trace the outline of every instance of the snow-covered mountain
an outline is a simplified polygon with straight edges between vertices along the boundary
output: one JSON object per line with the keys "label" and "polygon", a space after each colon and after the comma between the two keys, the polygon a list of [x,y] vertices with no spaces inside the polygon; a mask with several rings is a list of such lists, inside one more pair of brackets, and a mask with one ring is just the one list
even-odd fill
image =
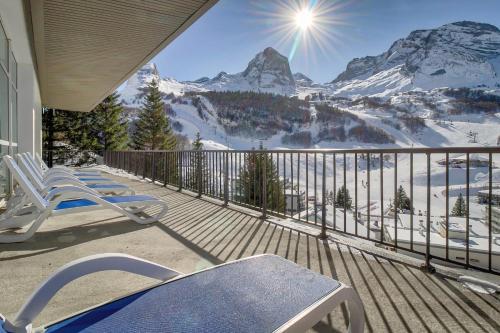
{"label": "snow-covered mountain", "polygon": [[330,83],[331,92],[336,95],[351,96],[356,95],[361,96],[372,95],[387,96],[400,91],[407,91],[415,89],[426,90],[442,87],[455,88],[459,87],[496,86],[500,85],[500,31],[497,27],[487,24],[464,21],[444,25],[435,29],[413,31],[405,38],[398,40],[385,52],[379,55],[353,59],[347,66],[346,70]]}
{"label": "snow-covered mountain", "polygon": [[[186,92],[191,91],[251,91],[284,95],[292,95],[296,93],[296,85],[294,77],[290,69],[288,59],[273,48],[269,47],[257,54],[249,63],[246,69],[242,72],[234,74],[229,74],[223,71],[213,78],[203,77],[194,81],[186,81],[182,82],[172,78],[161,78],[155,63],[149,63],[144,66],[128,80],[124,88],[120,93],[124,104],[128,106],[133,106],[140,105],[144,94],[145,89],[152,79],[159,81],[160,91],[166,94],[182,95]],[[314,82],[302,74],[297,74],[300,84],[306,86],[311,86]]]}
{"label": "snow-covered mountain", "polygon": [[235,74],[229,74],[222,72],[212,79],[202,83],[203,87],[208,90],[221,91],[253,91],[267,93],[273,93],[283,95],[290,95],[295,93],[296,86],[294,78],[290,69],[289,63],[287,58],[271,47],[269,47],[257,54],[249,63],[247,67],[243,72]]}
{"label": "snow-covered mountain", "polygon": [[120,92],[122,103],[128,107],[133,107],[140,106],[147,90],[146,91],[148,85],[153,79],[159,82],[159,90],[166,95],[172,93],[176,95],[181,95],[187,91],[206,91],[198,82],[182,82],[178,81],[173,78],[161,78],[158,69],[154,63],[148,63],[135,73],[127,82],[124,87]]}
{"label": "snow-covered mountain", "polygon": [[[178,81],[173,78],[162,78],[155,64],[147,64],[131,77],[120,92],[129,117],[133,119],[152,79],[158,80],[175,131],[192,139],[198,131],[210,147],[252,148],[262,141],[267,148],[289,146],[326,148],[331,147],[489,145],[500,143],[498,128],[500,121],[500,30],[492,25],[470,22],[457,22],[429,30],[418,30],[397,41],[384,54],[353,59],[336,79],[326,84],[318,84],[302,73],[292,74],[287,58],[270,47],[257,54],[242,72],[234,74],[221,72],[213,78],[203,77],[193,81]],[[246,91],[272,93],[287,96],[298,96],[299,100],[282,97],[280,104],[285,108],[270,110],[264,102],[271,97],[262,95],[248,97],[221,93],[217,95],[212,91]],[[321,114],[324,104],[337,112],[330,117],[327,110]],[[200,94],[184,95],[187,91]]]}

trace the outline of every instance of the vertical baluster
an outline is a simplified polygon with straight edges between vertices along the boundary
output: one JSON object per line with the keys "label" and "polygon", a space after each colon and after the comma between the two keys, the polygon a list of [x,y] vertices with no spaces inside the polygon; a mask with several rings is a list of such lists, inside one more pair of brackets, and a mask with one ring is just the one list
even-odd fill
{"label": "vertical baluster", "polygon": [[469,265],[469,246],[470,228],[469,224],[470,210],[470,205],[469,207],[470,199],[470,155],[468,152],[466,155],[466,163],[467,161],[466,170],[466,266],[468,269]]}
{"label": "vertical baluster", "polygon": [[147,154],[145,151],[143,154],[143,163],[142,178],[145,179],[146,175],[146,168],[147,158]]}
{"label": "vertical baluster", "polygon": [[355,230],[355,234],[357,237],[358,233],[358,159],[358,155],[356,152],[354,155],[354,159],[355,179],[355,206],[354,204],[355,212],[354,216]]}
{"label": "vertical baluster", "polygon": [[344,211],[344,217],[343,215],[344,221],[344,232],[347,232],[347,192],[346,173],[346,164],[347,162],[346,157],[346,153],[343,153],[343,178],[344,194],[344,198],[343,196],[344,202],[343,201]]}
{"label": "vertical baluster", "polygon": [[379,156],[380,179],[380,216],[381,214],[380,220],[381,240],[382,244],[384,241],[384,232],[383,228],[384,224],[384,212],[383,191],[383,153],[380,153]]}
{"label": "vertical baluster", "polygon": [[301,208],[302,210],[301,204],[300,185],[300,153],[297,153],[297,191],[298,209],[298,218],[300,221],[301,217]]}
{"label": "vertical baluster", "polygon": [[333,153],[333,229],[336,230],[336,206],[336,198],[337,200],[336,193],[336,153]]}
{"label": "vertical baluster", "polygon": [[410,250],[413,251],[413,237],[414,209],[414,203],[413,184],[413,180],[414,175],[413,168],[413,153],[410,153]]}
{"label": "vertical baluster", "polygon": [[370,197],[370,167],[371,169],[370,160],[370,153],[368,152],[366,156],[367,170],[367,224],[366,222],[367,228],[367,238],[370,239],[370,210],[371,206]]}
{"label": "vertical baluster", "polygon": [[492,153],[489,153],[489,166],[488,189],[488,270],[492,272],[492,215],[491,217],[492,211],[492,199],[493,201],[492,194],[492,172],[493,166],[492,168],[493,163],[492,158]]}
{"label": "vertical baluster", "polygon": [[216,152],[212,152],[211,155],[212,173],[211,181],[212,195],[214,197],[216,197],[216,182],[217,178],[216,173],[216,167],[215,156]]}
{"label": "vertical baluster", "polygon": [[179,191],[182,191],[183,179],[183,157],[182,152],[179,152],[178,155],[179,155],[178,159],[179,163]]}
{"label": "vertical baluster", "polygon": [[326,156],[324,152],[322,155],[323,160],[322,167],[322,205],[321,232],[320,237],[321,239],[325,239],[327,238],[326,231]]}
{"label": "vertical baluster", "polygon": [[224,153],[224,201],[224,205],[227,206],[229,201],[229,152],[227,151],[225,152]]}
{"label": "vertical baluster", "polygon": [[238,184],[239,190],[238,188],[239,194],[239,201],[241,204],[242,200],[242,190],[243,186],[242,173],[242,158],[241,160],[242,153],[238,153],[238,158],[239,162],[238,164],[239,170],[238,168],[239,180],[239,186]]}
{"label": "vertical baluster", "polygon": [[309,166],[308,159],[309,153],[305,153],[306,172],[306,221],[309,222],[309,195],[308,197],[309,191]]}
{"label": "vertical baluster", "polygon": [[446,260],[449,260],[449,153],[446,153],[445,160],[445,169],[446,167],[445,176],[445,211],[446,209],[445,216],[445,226],[446,228],[445,233],[446,243],[445,247],[446,251]]}
{"label": "vertical baluster", "polygon": [[230,185],[231,189],[230,191],[231,197],[231,201],[234,201],[234,169],[233,156],[233,152],[230,152]]}
{"label": "vertical baluster", "polygon": [[287,154],[283,153],[283,172],[284,184],[285,186],[283,186],[283,196],[285,201],[285,205],[283,207],[283,215],[286,215],[286,187],[289,184],[286,184],[286,155]]}
{"label": "vertical baluster", "polygon": [[261,159],[262,167],[262,180],[261,193],[262,213],[262,219],[266,219],[267,217],[267,155],[265,152],[262,156],[262,161]]}
{"label": "vertical baluster", "polygon": [[152,162],[151,161],[152,165],[152,180],[153,184],[155,182],[156,174],[156,162],[155,164],[156,160],[155,157],[156,153],[154,152],[152,152],[152,158],[151,156]]}
{"label": "vertical baluster", "polygon": [[431,269],[430,261],[431,259],[430,248],[431,214],[431,181],[430,158],[430,153],[427,153],[427,194],[426,201],[427,205],[426,224],[426,242],[425,261],[425,265],[428,271],[432,270]]}
{"label": "vertical baluster", "polygon": [[258,174],[257,173],[257,167],[258,167],[256,150],[254,148],[252,156],[253,164],[253,174],[254,172],[253,179],[253,206],[256,207],[257,205],[257,196],[259,192],[258,191],[257,186],[258,188],[257,178]]}
{"label": "vertical baluster", "polygon": [[294,190],[294,182],[293,163],[293,153],[290,153],[290,168],[291,172],[290,176],[291,182],[291,194],[290,192],[291,200],[291,205],[290,215],[293,216],[294,212],[294,197],[295,199]]}
{"label": "vertical baluster", "polygon": [[318,200],[317,195],[318,197],[317,188],[317,154],[315,151],[314,156],[314,223],[317,224],[317,204]]}
{"label": "vertical baluster", "polygon": [[394,155],[394,236],[395,234],[394,241],[394,246],[397,247],[398,245],[398,228],[397,224],[398,216],[399,200],[397,200],[398,188],[397,190],[398,162],[398,155],[396,152]]}

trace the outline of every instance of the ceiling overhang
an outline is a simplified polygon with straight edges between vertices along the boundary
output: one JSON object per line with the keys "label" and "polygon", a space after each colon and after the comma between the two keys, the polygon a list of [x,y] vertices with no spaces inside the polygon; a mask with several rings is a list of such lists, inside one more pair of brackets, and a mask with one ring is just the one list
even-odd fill
{"label": "ceiling overhang", "polygon": [[34,50],[43,105],[47,107],[75,111],[90,111],[107,96],[114,91],[127,79],[184,31],[218,1],[216,0],[39,0],[28,0],[32,26]]}

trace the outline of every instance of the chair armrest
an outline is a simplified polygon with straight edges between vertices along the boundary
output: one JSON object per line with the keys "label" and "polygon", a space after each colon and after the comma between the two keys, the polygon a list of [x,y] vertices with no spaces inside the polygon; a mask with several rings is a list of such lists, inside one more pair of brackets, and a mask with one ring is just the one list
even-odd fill
{"label": "chair armrest", "polygon": [[180,273],[164,266],[142,259],[128,255],[115,253],[108,253],[89,256],[71,262],[63,266],[51,275],[30,297],[22,307],[13,321],[5,320],[3,325],[3,329],[8,332],[30,332],[32,328],[31,326],[33,321],[57,292],[69,283],[83,276],[98,272],[113,270],[127,272],[163,281],[165,281],[181,274]]}
{"label": "chair armrest", "polygon": [[95,198],[100,199],[100,194],[92,189],[76,185],[65,185],[53,189],[48,192],[44,199],[50,202],[55,196],[60,195],[60,201],[67,200],[75,197],[75,195],[79,197],[88,194],[92,196],[90,199],[94,199]]}

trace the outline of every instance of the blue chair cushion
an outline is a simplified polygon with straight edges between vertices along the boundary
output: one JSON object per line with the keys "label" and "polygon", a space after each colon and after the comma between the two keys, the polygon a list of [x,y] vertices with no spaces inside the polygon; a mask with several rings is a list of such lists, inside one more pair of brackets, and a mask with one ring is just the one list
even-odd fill
{"label": "blue chair cushion", "polygon": [[[129,203],[151,200],[157,200],[156,198],[146,195],[132,195],[128,196],[106,196],[100,197],[103,199],[111,203],[117,204],[131,202]],[[67,200],[63,201],[56,206],[55,210],[59,210],[66,209],[86,207],[91,206],[98,205],[98,203],[88,199],[75,199],[71,200]]]}
{"label": "blue chair cushion", "polygon": [[108,178],[100,177],[94,176],[96,177],[82,177],[78,178],[79,180],[83,182],[100,181],[109,181],[111,182],[112,180]]}
{"label": "blue chair cushion", "polygon": [[100,306],[46,327],[46,333],[81,332],[231,332],[272,332],[313,304],[338,288],[340,284],[336,281],[297,265],[278,256],[265,255],[220,266],[143,291]]}
{"label": "blue chair cushion", "polygon": [[123,188],[127,188],[127,186],[126,185],[118,184],[90,184],[85,186],[89,187],[87,188],[98,189],[108,189]]}

